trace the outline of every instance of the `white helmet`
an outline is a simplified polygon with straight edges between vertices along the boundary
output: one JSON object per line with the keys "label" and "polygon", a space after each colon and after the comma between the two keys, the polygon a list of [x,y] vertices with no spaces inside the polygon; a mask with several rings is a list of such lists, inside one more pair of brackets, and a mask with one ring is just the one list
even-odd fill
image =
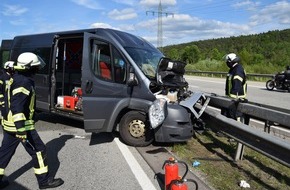
{"label": "white helmet", "polygon": [[14,66],[14,62],[12,61],[8,61],[4,63],[4,69],[7,69],[15,67]]}
{"label": "white helmet", "polygon": [[38,56],[33,53],[29,52],[25,52],[25,53],[20,54],[17,60],[17,65],[13,68],[20,70],[27,70],[31,68],[32,67],[39,67],[40,69],[44,67],[46,65],[44,61]]}
{"label": "white helmet", "polygon": [[235,63],[240,63],[240,58],[234,53],[229,53],[231,54],[228,54],[225,56],[225,60],[227,64],[227,66],[231,68]]}

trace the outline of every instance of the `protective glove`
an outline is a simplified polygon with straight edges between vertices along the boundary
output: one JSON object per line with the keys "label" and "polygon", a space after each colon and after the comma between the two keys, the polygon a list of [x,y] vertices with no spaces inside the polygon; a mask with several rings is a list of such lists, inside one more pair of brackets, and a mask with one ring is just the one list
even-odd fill
{"label": "protective glove", "polygon": [[22,132],[18,132],[17,130],[16,134],[16,138],[18,138],[23,142],[25,142],[27,138],[27,132],[26,131]]}

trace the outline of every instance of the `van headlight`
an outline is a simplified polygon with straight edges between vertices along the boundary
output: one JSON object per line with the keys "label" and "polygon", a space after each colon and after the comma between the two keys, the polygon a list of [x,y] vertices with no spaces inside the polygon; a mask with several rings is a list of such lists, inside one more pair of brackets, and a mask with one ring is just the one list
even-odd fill
{"label": "van headlight", "polygon": [[150,107],[149,110],[149,120],[152,128],[155,129],[157,127],[165,120],[166,114],[167,101],[164,99],[156,99]]}

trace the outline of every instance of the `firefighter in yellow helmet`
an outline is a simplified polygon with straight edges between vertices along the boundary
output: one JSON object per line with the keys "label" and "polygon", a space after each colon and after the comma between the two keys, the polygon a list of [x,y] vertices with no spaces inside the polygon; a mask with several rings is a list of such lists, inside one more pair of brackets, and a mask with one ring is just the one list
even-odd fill
{"label": "firefighter in yellow helmet", "polygon": [[2,123],[3,129],[3,136],[2,145],[0,149],[0,189],[5,187],[10,184],[8,181],[3,179],[5,169],[15,152],[15,151],[20,142],[32,158],[34,166],[34,170],[40,189],[54,188],[63,184],[63,180],[59,178],[55,179],[49,175],[46,152],[46,147],[35,129],[34,113],[35,111],[35,96],[34,81],[32,77],[37,71],[39,69],[45,66],[44,61],[38,56],[29,52],[19,54],[16,65],[14,65],[15,72],[9,82],[8,85],[6,94],[4,95],[6,112],[3,116]]}

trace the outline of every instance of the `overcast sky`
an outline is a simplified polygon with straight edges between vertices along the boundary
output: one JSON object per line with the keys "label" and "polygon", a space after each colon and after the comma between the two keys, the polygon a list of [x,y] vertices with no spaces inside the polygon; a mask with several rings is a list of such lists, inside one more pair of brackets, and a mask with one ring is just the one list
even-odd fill
{"label": "overcast sky", "polygon": [[[157,42],[158,20],[158,7],[160,0],[0,0],[0,40],[5,39],[11,39],[17,35],[41,33],[98,27],[112,28],[128,32],[145,38],[156,46]],[[163,46],[207,39],[253,34],[275,30],[290,29],[290,0],[284,0],[279,1],[269,0],[261,0],[257,1],[253,0],[161,0],[162,8],[162,16]]]}

